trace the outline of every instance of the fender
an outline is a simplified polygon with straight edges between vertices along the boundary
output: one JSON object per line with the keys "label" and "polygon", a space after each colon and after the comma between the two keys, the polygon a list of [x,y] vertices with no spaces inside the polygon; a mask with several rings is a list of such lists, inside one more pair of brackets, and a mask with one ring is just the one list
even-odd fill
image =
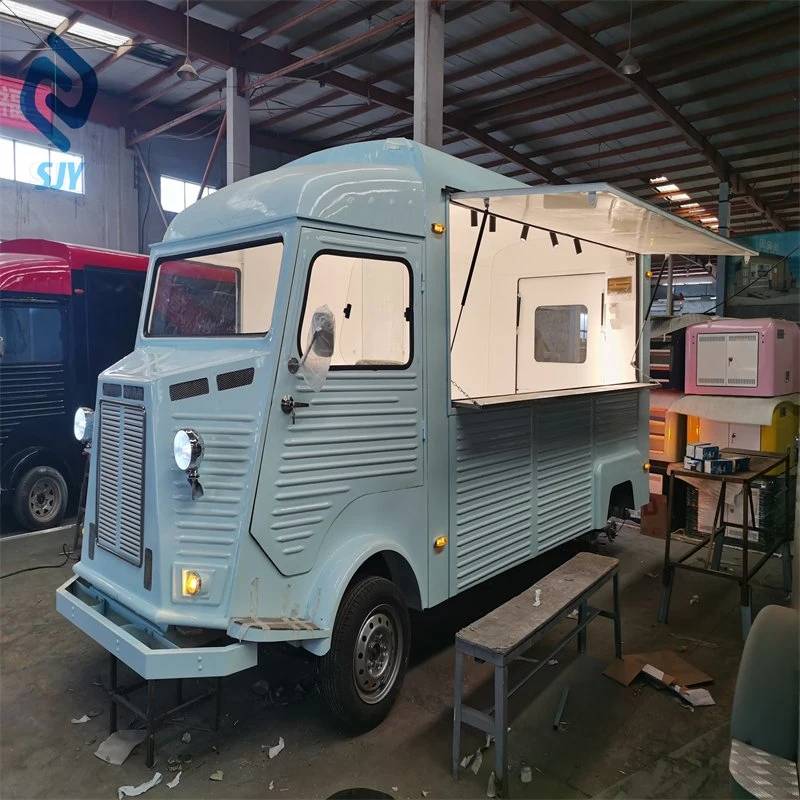
{"label": "fender", "polygon": [[629,480],[633,488],[634,500],[637,507],[645,505],[649,499],[648,475],[643,466],[647,460],[637,448],[628,448],[622,451],[598,460],[594,468],[594,479],[595,491],[593,515],[593,525],[597,528],[602,528],[605,524],[608,505],[613,487]]}
{"label": "fender", "polygon": [[[361,535],[344,543],[330,554],[325,563],[321,568],[309,594],[309,599],[305,617],[321,628],[332,631],[342,598],[353,577],[361,566],[372,556],[385,552],[392,552],[403,558],[410,565],[416,579],[418,587],[424,586],[419,569],[403,548],[399,547],[396,541],[382,536]],[[330,637],[323,639],[311,640],[303,642],[304,647],[317,656],[321,656],[328,652],[330,645]]]}
{"label": "fender", "polygon": [[33,467],[42,466],[50,466],[60,471],[67,482],[68,486],[72,485],[74,481],[73,472],[64,459],[51,450],[41,446],[26,448],[13,455],[4,466],[2,486],[4,492],[10,492],[14,490],[22,474]]}

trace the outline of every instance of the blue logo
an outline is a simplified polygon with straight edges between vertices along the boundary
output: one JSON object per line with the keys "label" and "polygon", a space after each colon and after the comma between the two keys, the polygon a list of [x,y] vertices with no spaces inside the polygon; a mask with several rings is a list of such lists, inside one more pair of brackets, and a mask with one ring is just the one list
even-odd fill
{"label": "blue logo", "polygon": [[[62,92],[69,93],[76,87],[74,80],[47,56],[39,56],[30,64],[20,96],[20,107],[25,118],[33,125],[56,147],[66,153],[70,148],[70,141],[65,134],[54,125],[54,121],[49,120],[36,108],[36,91],[41,83],[54,84]],[[97,74],[84,59],[55,33],[51,32],[46,40],[51,49],[73,69],[78,76],[80,84],[80,95],[74,104],[67,104],[52,92],[45,97],[45,104],[53,113],[53,118],[57,117],[70,128],[77,129],[85,125],[98,91]]]}
{"label": "blue logo", "polygon": [[[38,165],[37,172],[38,176],[42,179],[42,184],[34,186],[37,189],[53,189],[58,190],[64,188],[65,178],[69,177],[66,189],[69,191],[76,191],[78,182],[85,166],[84,162],[62,162],[55,164],[52,162],[43,162]],[[55,178],[54,180],[51,171],[55,167]]]}

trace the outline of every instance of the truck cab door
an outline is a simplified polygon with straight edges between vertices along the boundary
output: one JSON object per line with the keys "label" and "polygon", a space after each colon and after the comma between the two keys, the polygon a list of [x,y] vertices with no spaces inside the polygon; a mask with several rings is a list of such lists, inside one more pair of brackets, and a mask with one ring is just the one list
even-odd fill
{"label": "truck cab door", "polygon": [[[269,401],[267,433],[251,528],[252,535],[283,575],[289,576],[311,571],[324,540],[326,552],[355,537],[383,539],[418,562],[423,576],[427,557],[427,514],[424,488],[422,347],[420,282],[421,246],[418,242],[338,233],[307,227],[302,231],[273,394]],[[330,369],[318,371],[328,347],[316,348],[311,321],[325,317],[333,323],[333,345],[327,353]]]}

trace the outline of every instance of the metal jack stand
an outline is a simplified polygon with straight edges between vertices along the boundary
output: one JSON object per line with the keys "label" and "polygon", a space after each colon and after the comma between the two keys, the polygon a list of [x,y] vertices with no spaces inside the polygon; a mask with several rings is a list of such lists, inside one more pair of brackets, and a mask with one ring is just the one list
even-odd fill
{"label": "metal jack stand", "polygon": [[[174,716],[213,697],[216,699],[213,730],[218,731],[221,715],[222,691],[222,677],[215,678],[215,687],[191,699],[184,701],[182,679],[177,679],[176,695],[177,705],[167,711],[155,713],[155,692],[157,680],[140,680],[126,686],[118,686],[118,660],[115,655],[110,654],[110,686],[109,690],[110,706],[110,733],[117,732],[117,705],[121,704],[137,717],[145,722],[147,734],[146,766],[151,769],[155,763],[155,733]],[[127,696],[141,688],[146,688],[146,706],[144,710],[135,705]]]}
{"label": "metal jack stand", "polygon": [[88,448],[84,450],[85,461],[84,470],[79,499],[74,540],[73,545],[73,551],[79,554],[82,546],[83,536],[83,526],[85,518],[86,503],[88,488],[91,454]]}

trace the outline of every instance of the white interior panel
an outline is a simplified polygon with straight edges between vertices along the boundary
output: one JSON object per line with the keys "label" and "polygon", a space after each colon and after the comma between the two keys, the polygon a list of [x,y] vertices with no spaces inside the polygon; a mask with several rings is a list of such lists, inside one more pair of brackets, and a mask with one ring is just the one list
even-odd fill
{"label": "white interior panel", "polygon": [[[596,385],[615,385],[637,381],[636,370],[631,364],[635,349],[637,329],[637,263],[636,256],[602,246],[582,243],[582,252],[577,254],[572,239],[561,238],[557,247],[553,247],[548,233],[531,228],[521,240],[522,225],[513,221],[497,219],[495,232],[486,227],[463,312],[461,303],[480,227],[471,225],[470,210],[451,203],[449,222],[449,267],[452,400],[513,394],[528,391],[547,392]],[[597,325],[592,347],[591,379],[586,369],[574,371],[571,381],[565,379],[565,371],[553,369],[565,364],[537,363],[524,377],[524,385],[536,387],[527,391],[517,384],[517,301],[521,281],[534,278],[542,282],[527,284],[525,303],[533,305],[575,305],[574,292],[581,291],[580,302],[593,312],[588,315]],[[540,286],[544,302],[537,301],[534,286]]]}

